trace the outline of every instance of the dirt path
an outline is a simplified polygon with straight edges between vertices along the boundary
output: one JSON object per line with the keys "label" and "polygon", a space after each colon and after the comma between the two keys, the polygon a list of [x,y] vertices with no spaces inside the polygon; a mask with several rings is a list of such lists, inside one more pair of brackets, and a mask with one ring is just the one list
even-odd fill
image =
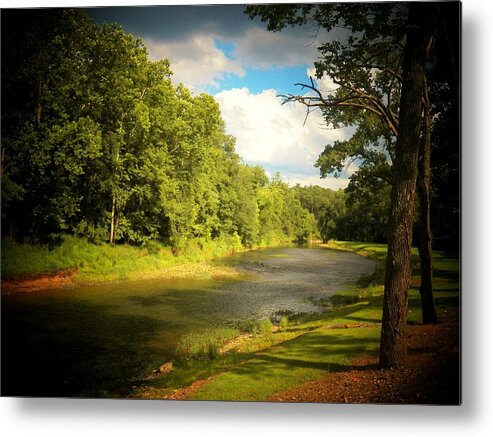
{"label": "dirt path", "polygon": [[378,369],[378,356],[369,356],[353,362],[354,370],[349,371],[333,373],[319,380],[309,382],[273,396],[270,400],[281,402],[363,403],[404,404],[429,404],[456,405],[460,403],[459,338],[459,324],[457,314],[453,314],[437,325],[408,325],[408,361],[402,369],[384,370]]}

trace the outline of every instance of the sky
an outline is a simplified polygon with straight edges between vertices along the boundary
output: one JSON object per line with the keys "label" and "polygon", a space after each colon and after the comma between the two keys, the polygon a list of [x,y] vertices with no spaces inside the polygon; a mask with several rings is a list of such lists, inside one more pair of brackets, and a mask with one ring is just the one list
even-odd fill
{"label": "sky", "polygon": [[319,55],[317,49],[328,35],[309,26],[291,28],[278,32],[268,32],[264,23],[257,19],[252,21],[244,13],[244,5],[199,5],[193,6],[118,7],[87,9],[96,22],[117,22],[128,32],[142,39],[152,60],[170,59],[173,83],[183,83],[195,94],[205,92],[214,96],[220,106],[227,132],[237,138],[236,151],[247,164],[260,165],[272,176],[278,171],[288,184],[317,185],[334,189],[345,188],[348,183],[348,177],[355,168],[353,164],[339,179],[331,177],[321,180],[315,161],[326,145],[347,137],[348,131],[328,128],[320,112],[312,112],[306,120],[306,108],[300,104],[282,104],[281,94],[303,92],[296,83],[309,82],[309,75],[313,75],[313,64]]}

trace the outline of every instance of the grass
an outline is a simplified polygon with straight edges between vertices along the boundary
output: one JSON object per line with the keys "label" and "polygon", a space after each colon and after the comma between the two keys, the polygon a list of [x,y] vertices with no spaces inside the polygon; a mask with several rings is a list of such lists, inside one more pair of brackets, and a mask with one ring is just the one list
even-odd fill
{"label": "grass", "polygon": [[[201,321],[196,321],[193,334],[179,342],[185,345],[181,356],[171,357],[164,354],[149,339],[151,335],[157,341],[179,331],[184,316],[181,312],[165,319],[161,313],[167,302],[185,302],[180,308],[185,311],[187,293],[180,290],[164,295],[152,294],[137,301],[127,298],[116,308],[111,307],[103,294],[94,293],[90,301],[76,297],[59,305],[56,294],[30,300],[30,305],[23,305],[25,296],[17,296],[5,302],[9,332],[15,332],[16,336],[6,337],[4,348],[7,356],[17,355],[17,359],[6,362],[6,374],[23,375],[13,383],[17,392],[31,395],[53,393],[59,395],[161,397],[201,379],[212,378],[189,396],[194,399],[265,400],[281,391],[332,372],[348,369],[353,358],[376,351],[379,343],[383,287],[383,267],[325,301],[326,312],[302,317],[279,317],[278,326],[267,320],[246,323],[242,326],[201,331]],[[207,262],[199,261],[219,254],[224,249],[196,243],[175,256],[165,247],[142,249],[129,246],[94,246],[84,241],[67,238],[61,245],[50,250],[39,246],[20,246],[2,241],[2,269],[12,273],[51,272],[76,267],[79,280],[137,279],[155,270],[159,274],[175,271],[177,275],[209,275],[224,267],[214,265],[210,271]],[[457,258],[442,252],[434,252],[434,281],[436,304],[440,316],[459,305],[459,266]],[[329,244],[342,250],[350,250],[381,261],[385,260],[386,246],[374,244],[338,242]],[[417,324],[420,320],[419,276],[415,270],[409,295],[409,320]],[[173,372],[146,379],[155,367],[172,358],[178,361]],[[238,342],[224,354],[221,348],[239,336]],[[99,264],[110,269],[110,273],[99,271]],[[39,320],[33,321],[32,313],[38,314]],[[115,293],[123,294],[117,284]],[[81,356],[90,358],[86,360],[77,360]]]}
{"label": "grass", "polygon": [[[164,377],[152,387],[146,387],[144,397],[160,397],[178,387],[182,387],[198,379],[212,377],[208,382],[189,394],[188,399],[259,401],[268,399],[277,393],[307,381],[317,379],[329,372],[349,370],[353,359],[376,352],[379,346],[383,293],[383,269],[381,265],[372,276],[364,279],[356,286],[349,287],[326,301],[327,311],[287,323],[283,320],[281,329],[274,330],[269,336],[256,336],[239,344],[233,351],[201,368],[177,369],[174,375]],[[442,252],[434,252],[434,282],[436,306],[440,317],[450,310],[458,307],[459,295],[458,273],[459,265],[457,258]],[[346,242],[332,242],[329,247],[352,251],[383,262],[386,255],[386,245]],[[419,275],[415,274],[409,292],[409,322],[419,323],[421,316],[419,292]],[[417,258],[417,252],[413,249],[413,258]],[[136,394],[141,397],[143,391]]]}
{"label": "grass", "polygon": [[61,271],[75,272],[73,279],[78,282],[91,283],[111,282],[125,280],[154,279],[163,277],[206,278],[214,276],[236,276],[235,270],[209,261],[228,254],[243,250],[233,238],[214,241],[195,240],[190,242],[180,251],[174,254],[169,247],[155,243],[151,246],[142,248],[126,245],[93,245],[86,240],[64,235],[62,243],[52,248],[45,245],[18,244],[8,239],[2,239],[2,278],[31,277],[56,274]]}
{"label": "grass", "polygon": [[221,348],[229,341],[238,336],[240,333],[237,329],[217,327],[217,328],[207,329],[203,331],[199,332],[192,331],[181,338],[177,347],[177,354],[179,358],[183,360],[200,359],[213,359],[218,358],[221,354]]}

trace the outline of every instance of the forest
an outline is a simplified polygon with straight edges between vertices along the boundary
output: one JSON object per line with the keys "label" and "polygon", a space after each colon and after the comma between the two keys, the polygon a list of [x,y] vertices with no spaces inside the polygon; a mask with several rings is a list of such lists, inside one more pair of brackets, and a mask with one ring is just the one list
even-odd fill
{"label": "forest", "polygon": [[[140,246],[156,241],[178,249],[191,239],[238,239],[244,247],[273,245],[283,241],[304,241],[312,239],[386,242],[390,189],[389,179],[384,177],[385,169],[366,159],[345,190],[334,191],[317,186],[289,188],[280,175],[268,176],[261,167],[244,164],[235,151],[235,139],[227,134],[218,105],[209,94],[194,95],[182,85],[172,86],[172,66],[166,61],[151,61],[143,44],[116,24],[97,25],[83,10],[47,10],[34,12],[22,11],[22,20],[16,19],[14,11],[4,11],[2,47],[2,235],[21,242],[51,244],[65,234],[86,238],[93,243],[127,243]],[[457,250],[458,198],[454,186],[458,181],[458,155],[450,156],[446,134],[452,122],[446,115],[434,124],[432,204],[433,235],[438,246]],[[340,144],[321,155],[317,164],[325,175],[329,159],[341,159],[339,150],[353,148],[362,134],[358,132],[348,145]]]}

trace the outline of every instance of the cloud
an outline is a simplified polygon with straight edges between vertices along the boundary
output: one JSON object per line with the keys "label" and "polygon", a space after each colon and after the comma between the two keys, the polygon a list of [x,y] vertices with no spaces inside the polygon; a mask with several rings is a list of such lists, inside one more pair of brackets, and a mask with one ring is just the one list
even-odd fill
{"label": "cloud", "polygon": [[[152,36],[146,36],[142,39],[149,52],[151,59],[155,60],[165,58],[170,60],[174,83],[182,82],[194,91],[199,92],[204,91],[211,87],[218,87],[220,81],[230,75],[243,77],[247,69],[268,69],[290,67],[301,65],[311,65],[318,55],[317,48],[321,39],[320,32],[316,34],[302,27],[290,28],[280,32],[270,32],[265,29],[263,24],[260,28],[243,18],[249,25],[248,29],[241,25],[242,31],[237,34],[232,34],[220,24],[212,27],[211,22],[206,21],[192,33],[189,28],[179,40],[174,34],[172,39],[167,34]],[[219,48],[216,41],[233,47],[227,54]]]}
{"label": "cloud", "polygon": [[151,59],[155,60],[165,58],[170,60],[173,73],[173,78],[175,83],[182,82],[193,91],[201,91],[207,86],[218,87],[218,81],[230,74],[234,74],[241,77],[246,73],[238,61],[229,59],[221,50],[216,47],[214,36],[206,35],[195,35],[184,41],[164,42],[147,38],[143,39],[144,44],[148,49]]}
{"label": "cloud", "polygon": [[244,34],[235,40],[236,46],[234,53],[235,58],[240,59],[245,67],[265,69],[266,68],[293,66],[303,64],[311,65],[318,55],[317,48],[319,40],[312,34],[303,30],[303,28],[294,28],[288,29],[282,32],[270,32],[264,29],[257,27],[252,27]]}
{"label": "cloud", "polygon": [[339,87],[339,85],[335,84],[331,78],[325,74],[319,79],[316,78],[316,71],[314,67],[312,67],[307,69],[307,76],[312,77],[315,82],[318,89],[324,94],[322,95],[330,94],[336,91]]}
{"label": "cloud", "polygon": [[[266,90],[257,94],[252,94],[246,87],[219,92],[215,97],[221,108],[222,115],[228,132],[237,138],[237,153],[248,163],[262,165],[271,173],[277,170],[291,183],[316,184],[325,184],[319,179],[318,170],[312,166],[326,145],[336,140],[344,140],[347,136],[347,132],[341,129],[327,129],[322,115],[318,112],[312,112],[304,123],[306,112],[305,107],[299,104],[288,104],[282,105],[274,90]],[[342,178],[330,184],[339,187],[345,186]]]}

